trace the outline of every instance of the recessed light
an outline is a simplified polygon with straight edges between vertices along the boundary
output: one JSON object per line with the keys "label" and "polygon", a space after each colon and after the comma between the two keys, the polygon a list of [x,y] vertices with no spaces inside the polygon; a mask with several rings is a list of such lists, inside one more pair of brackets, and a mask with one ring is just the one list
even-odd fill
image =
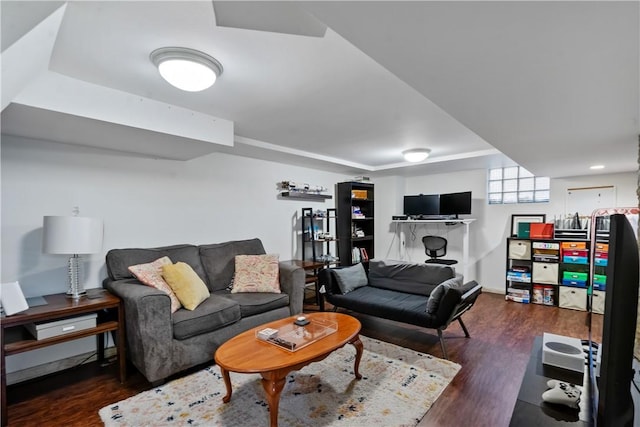
{"label": "recessed light", "polygon": [[195,92],[205,90],[214,84],[218,76],[222,73],[223,69],[222,65],[214,58],[202,52],[193,49],[178,47],[167,47],[154,50],[150,55],[151,61],[155,64],[163,78],[172,85],[184,91]]}
{"label": "recessed light", "polygon": [[592,170],[596,170],[603,169],[606,167],[603,165],[594,165],[589,168]]}
{"label": "recessed light", "polygon": [[429,155],[431,150],[426,148],[417,148],[415,149],[411,149],[403,151],[402,153],[406,161],[411,162],[419,162],[425,160]]}

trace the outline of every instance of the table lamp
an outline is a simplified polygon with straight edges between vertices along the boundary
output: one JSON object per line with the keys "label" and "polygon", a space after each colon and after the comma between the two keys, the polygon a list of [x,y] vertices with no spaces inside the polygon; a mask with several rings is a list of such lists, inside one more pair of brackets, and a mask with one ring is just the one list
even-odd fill
{"label": "table lamp", "polygon": [[43,252],[51,254],[64,254],[71,255],[68,262],[69,288],[67,295],[72,298],[77,299],[86,293],[80,279],[81,267],[81,259],[79,254],[90,254],[100,252],[102,248],[103,228],[102,219],[76,216],[45,216],[43,222]]}

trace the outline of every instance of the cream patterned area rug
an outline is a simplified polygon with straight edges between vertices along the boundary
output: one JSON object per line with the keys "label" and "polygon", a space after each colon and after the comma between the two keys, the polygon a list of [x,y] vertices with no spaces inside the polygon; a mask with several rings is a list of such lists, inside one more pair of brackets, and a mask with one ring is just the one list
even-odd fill
{"label": "cream patterned area rug", "polygon": [[[324,359],[289,374],[280,398],[278,422],[280,427],[293,426],[415,426],[461,368],[458,364],[394,345],[365,337],[361,337],[364,349],[359,370],[363,377],[357,381],[353,372],[355,349],[350,344],[334,352]],[[101,409],[99,413],[106,426],[267,426],[269,422],[268,404],[258,374],[240,374],[231,372],[232,396],[228,404],[221,403],[226,390],[219,368],[213,366]]]}

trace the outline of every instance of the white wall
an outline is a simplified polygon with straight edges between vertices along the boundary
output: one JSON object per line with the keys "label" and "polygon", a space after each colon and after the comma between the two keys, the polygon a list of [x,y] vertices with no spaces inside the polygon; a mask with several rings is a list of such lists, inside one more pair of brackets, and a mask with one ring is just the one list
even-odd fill
{"label": "white wall", "polygon": [[[298,230],[300,213],[302,207],[323,208],[334,207],[334,198],[324,202],[278,199],[277,183],[285,179],[328,187],[333,196],[335,183],[348,179],[344,175],[223,154],[213,154],[186,162],[148,159],[124,154],[49,142],[27,140],[3,135],[1,145],[1,181],[2,282],[19,280],[26,297],[66,292],[66,256],[43,254],[41,248],[43,215],[69,215],[74,206],[79,206],[81,215],[101,218],[104,222],[104,241],[102,253],[87,256],[85,288],[101,287],[101,282],[107,276],[104,264],[105,253],[112,248],[149,247],[183,243],[200,244],[259,237],[269,253],[279,253],[281,260],[300,257]],[[95,339],[88,338],[70,343],[9,357],[6,371],[11,372],[95,349]]]}
{"label": "white wall", "polygon": [[[334,199],[324,202],[277,200],[277,182],[288,179],[327,187],[333,195],[335,183],[347,180],[349,176],[270,162],[221,154],[213,154],[187,162],[156,160],[124,154],[48,142],[27,140],[3,135],[1,144],[1,250],[1,282],[19,280],[27,297],[66,291],[66,256],[41,253],[42,216],[70,214],[73,206],[80,206],[81,215],[103,218],[105,226],[103,253],[87,256],[85,288],[100,287],[105,276],[104,255],[111,248],[159,246],[180,243],[209,243],[256,237],[261,238],[267,251],[280,254],[281,260],[299,257],[299,216],[302,207],[323,208],[334,207]],[[550,218],[563,211],[566,188],[605,185],[615,185],[618,206],[636,206],[636,173],[601,175],[552,180],[551,202],[546,204],[518,205],[486,205],[486,171],[482,170],[404,178],[397,176],[375,178],[376,240],[376,258],[398,259],[399,255],[391,215],[402,213],[402,196],[406,194],[429,194],[472,190],[474,198],[471,217],[476,218],[470,229],[470,279],[476,279],[486,290],[504,293],[505,248],[512,213],[546,213]],[[9,357],[6,372],[12,372],[51,361],[94,350],[95,339],[86,339]],[[450,243],[448,257],[461,259],[461,227],[440,225],[415,229],[415,240],[407,239],[407,258],[422,263],[426,257],[420,238],[427,232],[446,236]]]}
{"label": "white wall", "polygon": [[[391,221],[391,215],[402,213],[402,199],[405,194],[435,194],[464,191],[473,191],[472,215],[462,216],[477,219],[470,226],[470,262],[468,280],[477,280],[487,291],[504,293],[506,261],[506,238],[510,235],[511,214],[546,214],[549,221],[565,212],[566,192],[568,188],[576,188],[613,185],[616,190],[616,206],[638,206],[636,191],[638,176],[635,172],[617,174],[584,176],[551,180],[551,194],[549,203],[534,204],[488,205],[486,199],[487,178],[485,169],[479,169],[464,172],[410,177],[404,178],[395,176],[375,179],[376,189],[376,256],[389,254],[388,258],[400,259],[397,235]],[[405,225],[406,243],[405,261],[423,262],[426,258],[421,240],[422,236],[429,234],[441,235],[449,240],[447,258],[462,260],[462,236],[463,226],[459,225],[454,226],[438,225]],[[458,263],[458,271],[462,268]]]}

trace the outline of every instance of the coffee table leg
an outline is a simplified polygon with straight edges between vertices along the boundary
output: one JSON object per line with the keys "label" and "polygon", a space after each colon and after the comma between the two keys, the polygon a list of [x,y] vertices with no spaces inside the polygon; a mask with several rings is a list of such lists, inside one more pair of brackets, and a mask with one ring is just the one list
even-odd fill
{"label": "coffee table leg", "polygon": [[267,378],[263,373],[262,384],[264,389],[266,393],[269,407],[270,415],[270,427],[277,427],[278,423],[278,415],[279,403],[280,395],[285,383],[285,378]]}
{"label": "coffee table leg", "polygon": [[352,341],[350,343],[355,347],[356,351],[356,358],[354,364],[354,370],[355,376],[358,380],[362,378],[362,376],[359,372],[359,366],[363,352],[363,345],[360,339],[359,335],[356,335]]}
{"label": "coffee table leg", "polygon": [[226,396],[223,397],[223,403],[228,403],[230,400],[232,393],[232,389],[229,372],[225,369],[221,367],[220,366],[221,373],[223,377],[225,384],[227,392]]}

